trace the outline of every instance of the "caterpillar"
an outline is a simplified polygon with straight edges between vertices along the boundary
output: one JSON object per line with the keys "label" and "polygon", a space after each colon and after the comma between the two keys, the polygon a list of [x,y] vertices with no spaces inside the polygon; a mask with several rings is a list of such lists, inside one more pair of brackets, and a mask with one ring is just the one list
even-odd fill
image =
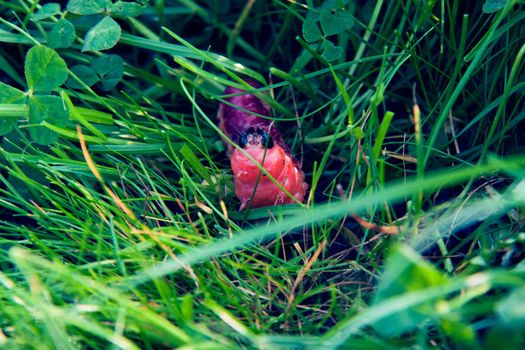
{"label": "caterpillar", "polygon": [[[265,174],[260,170],[258,166],[241,151],[227,143],[231,166],[234,177],[235,193],[241,204],[239,210],[292,203],[303,202],[308,186],[305,180],[305,176],[298,161],[291,155],[290,151],[278,129],[273,126],[269,118],[271,114],[271,108],[259,98],[252,94],[242,94],[244,90],[231,87],[227,87],[224,92],[225,95],[238,95],[226,98],[224,102],[220,104],[218,112],[219,126],[225,135],[234,141],[260,165],[285,189],[297,199],[292,198],[283,191]],[[256,88],[261,86],[251,80],[249,84]]]}

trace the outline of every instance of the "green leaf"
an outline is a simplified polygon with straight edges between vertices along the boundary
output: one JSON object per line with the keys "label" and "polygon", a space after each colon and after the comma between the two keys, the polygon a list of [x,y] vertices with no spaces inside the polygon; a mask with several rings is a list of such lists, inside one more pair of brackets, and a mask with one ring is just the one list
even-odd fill
{"label": "green leaf", "polygon": [[180,150],[180,153],[182,156],[188,163],[194,171],[200,175],[203,179],[210,180],[210,175],[199,159],[195,154],[193,150],[185,143]]}
{"label": "green leaf", "polygon": [[[77,65],[71,68],[72,73],[81,80],[89,87],[90,87],[94,84],[99,81],[99,79],[95,72],[91,67],[84,65]],[[68,86],[74,89],[82,89],[85,87],[79,83],[70,75],[67,81]]]}
{"label": "green leaf", "polygon": [[104,50],[109,49],[116,45],[119,39],[120,39],[121,31],[119,24],[110,17],[104,17],[101,21],[88,31],[84,39],[84,45],[82,49],[83,52],[88,51],[93,51]]}
{"label": "green leaf", "polygon": [[491,13],[496,12],[504,8],[508,1],[509,0],[486,0],[482,8],[483,12],[487,13]]}
{"label": "green leaf", "polygon": [[303,36],[306,41],[311,43],[321,39],[323,36],[320,30],[318,25],[314,19],[311,19],[307,18],[303,23],[302,28],[303,32]]}
{"label": "green leaf", "polygon": [[[373,304],[376,305],[389,298],[442,284],[446,282],[446,277],[431,264],[423,260],[416,252],[409,248],[404,246],[396,246],[387,260],[383,278],[374,297]],[[382,319],[373,324],[376,331],[384,336],[395,336],[415,328],[422,322],[426,320],[436,313],[434,303],[427,303],[416,307],[407,309],[401,312]]]}
{"label": "green leaf", "polygon": [[81,15],[90,15],[100,13],[105,10],[105,0],[70,0],[67,5],[67,10],[70,12]]}
{"label": "green leaf", "polygon": [[343,83],[339,78],[336,73],[330,65],[330,69],[335,82],[338,89],[340,93],[347,108],[347,113],[348,119],[347,125],[349,126],[353,126],[354,122],[354,113],[351,99],[348,93],[346,88]]}
{"label": "green leaf", "polygon": [[471,325],[466,323],[461,322],[456,319],[460,318],[454,314],[450,317],[441,321],[441,328],[444,333],[453,340],[456,345],[461,345],[456,348],[471,349],[480,349],[476,341],[476,333]]}
{"label": "green leaf", "polygon": [[362,140],[365,136],[365,134],[362,128],[360,127],[353,127],[350,132],[350,134],[360,140],[361,138]]}
{"label": "green leaf", "polygon": [[35,126],[31,126],[29,130],[30,136],[36,143],[44,145],[55,142],[58,138],[58,134],[43,126],[37,126],[45,121],[51,124],[62,127],[65,126],[69,119],[69,111],[66,106],[62,101],[62,99],[56,96],[47,95],[43,96],[31,96],[29,99],[29,124],[38,124]]}
{"label": "green leaf", "polygon": [[24,92],[2,82],[0,82],[0,103],[10,104],[19,102],[19,101],[24,99],[26,97],[25,96]]}
{"label": "green leaf", "polygon": [[43,5],[40,10],[39,10],[31,16],[31,20],[36,21],[42,20],[51,17],[60,13],[61,9],[59,4],[57,3],[49,3],[44,5]]}
{"label": "green leaf", "polygon": [[433,9],[437,2],[437,0],[428,0],[426,1],[422,1],[419,3],[419,7],[421,7],[421,11],[417,11],[420,13],[417,20],[416,21],[416,27],[419,28],[426,22],[430,20],[432,17],[432,13]]}
{"label": "green leaf", "polygon": [[354,19],[352,15],[345,11],[341,10],[327,9],[322,9],[320,15],[320,21],[321,27],[325,35],[327,36],[339,34],[351,28],[354,23]]}
{"label": "green leaf", "polygon": [[[21,91],[4,83],[0,82],[0,103],[11,104],[24,103],[26,97],[23,91]],[[0,118],[0,137],[9,133],[14,129],[17,124],[17,120],[10,118]]]}
{"label": "green leaf", "polygon": [[117,55],[107,55],[96,58],[92,61],[91,65],[94,70],[98,75],[102,84],[102,90],[107,91],[113,89],[116,85],[122,78],[124,69],[123,64],[124,63],[121,57]]}
{"label": "green leaf", "polygon": [[525,303],[523,302],[525,299],[525,287],[521,287],[512,292],[509,296],[502,300],[496,307],[496,311],[498,315],[505,323],[511,327],[517,328],[521,328],[525,327]]}
{"label": "green leaf", "polygon": [[10,118],[0,118],[0,136],[3,136],[8,134],[16,127],[17,123],[17,121]]}
{"label": "green leaf", "polygon": [[380,82],[377,87],[376,90],[370,99],[370,104],[375,108],[376,108],[381,104],[384,99],[384,95],[385,87],[383,82]]}
{"label": "green leaf", "polygon": [[500,326],[496,326],[488,330],[487,336],[482,349],[514,350],[523,348],[523,344],[525,344],[525,332],[516,329],[516,328]]}
{"label": "green leaf", "polygon": [[326,61],[331,62],[336,60],[340,58],[343,52],[342,48],[338,46],[336,46],[329,40],[324,40],[322,46],[322,56]]}
{"label": "green leaf", "polygon": [[382,120],[378,131],[375,137],[375,141],[372,149],[372,153],[375,160],[377,160],[383,147],[383,143],[386,135],[390,126],[390,124],[394,116],[394,113],[390,111],[387,111],[384,116]]}
{"label": "green leaf", "polygon": [[134,2],[130,2],[118,1],[115,3],[108,4],[107,10],[113,15],[117,15],[131,17],[136,17],[142,14],[145,8],[146,7]]}
{"label": "green leaf", "polygon": [[64,60],[53,50],[45,46],[40,45],[33,47],[28,51],[25,61],[25,74],[28,85],[29,88],[34,91],[49,91],[58,87],[64,83],[67,77],[67,66]]}
{"label": "green leaf", "polygon": [[66,48],[72,45],[75,37],[75,29],[73,25],[67,19],[63,18],[53,25],[51,30],[48,35],[48,40],[47,44],[52,48]]}

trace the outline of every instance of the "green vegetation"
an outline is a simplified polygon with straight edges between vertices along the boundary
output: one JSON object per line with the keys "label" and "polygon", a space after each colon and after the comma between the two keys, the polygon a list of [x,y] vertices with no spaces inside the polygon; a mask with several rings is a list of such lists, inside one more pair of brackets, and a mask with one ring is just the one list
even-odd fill
{"label": "green vegetation", "polygon": [[[525,85],[525,5],[523,0],[450,1],[422,0],[383,1],[333,0],[324,1],[144,0],[131,1],[71,0],[62,4],[45,1],[0,1],[0,349],[310,349],[461,348],[516,349],[525,347],[524,179]],[[310,187],[307,203],[239,212],[228,159],[215,116],[226,85],[250,89],[273,107],[275,121],[296,157],[301,160]],[[384,234],[358,226],[352,214],[400,234]],[[259,81],[264,87],[253,91],[245,79]]]}

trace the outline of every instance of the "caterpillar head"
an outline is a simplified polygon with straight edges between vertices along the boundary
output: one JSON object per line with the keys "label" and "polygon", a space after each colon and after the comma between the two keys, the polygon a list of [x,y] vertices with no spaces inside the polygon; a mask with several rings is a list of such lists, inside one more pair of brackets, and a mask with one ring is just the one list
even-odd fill
{"label": "caterpillar head", "polygon": [[245,148],[248,146],[253,147],[263,147],[269,149],[273,148],[274,144],[273,139],[266,131],[260,128],[255,128],[251,127],[242,132],[239,139],[239,143],[240,147]]}

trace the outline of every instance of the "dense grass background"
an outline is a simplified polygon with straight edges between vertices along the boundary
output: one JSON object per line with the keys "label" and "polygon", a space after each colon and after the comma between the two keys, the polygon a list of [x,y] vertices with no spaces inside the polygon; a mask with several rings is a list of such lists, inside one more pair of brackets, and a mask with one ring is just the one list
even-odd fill
{"label": "dense grass background", "polygon": [[[126,348],[245,349],[462,348],[517,348],[525,346],[524,184],[524,99],[525,5],[515,0],[460,1],[414,0],[392,1],[146,1],[131,3],[74,0],[57,5],[21,0],[0,2],[0,134],[0,349]],[[310,186],[307,204],[238,212],[229,163],[214,117],[226,85],[246,86],[242,79],[258,80],[265,86],[255,92],[272,104],[276,121],[296,157],[301,160]],[[387,235],[361,228],[349,215],[357,213],[377,225],[400,231],[398,235]],[[41,45],[54,47],[54,52],[39,47],[29,56],[28,49]],[[94,29],[106,15],[107,27]]]}

